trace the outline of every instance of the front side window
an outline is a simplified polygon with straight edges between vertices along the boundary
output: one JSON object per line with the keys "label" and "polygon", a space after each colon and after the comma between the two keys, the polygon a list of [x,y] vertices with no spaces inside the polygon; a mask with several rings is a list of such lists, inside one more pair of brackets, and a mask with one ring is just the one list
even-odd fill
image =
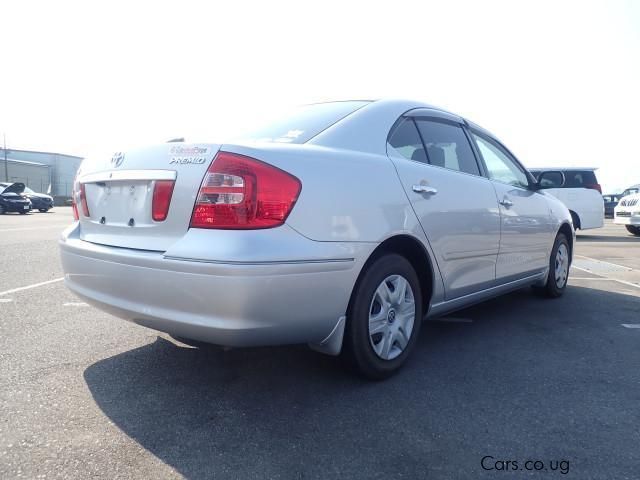
{"label": "front side window", "polygon": [[511,158],[503,149],[496,144],[485,139],[475,134],[472,134],[485,163],[490,179],[511,185],[523,188],[528,188],[529,184],[527,175]]}
{"label": "front side window", "polygon": [[475,158],[467,137],[461,127],[452,124],[422,119],[416,121],[425,144],[427,156],[430,164],[449,169],[476,175],[480,174]]}

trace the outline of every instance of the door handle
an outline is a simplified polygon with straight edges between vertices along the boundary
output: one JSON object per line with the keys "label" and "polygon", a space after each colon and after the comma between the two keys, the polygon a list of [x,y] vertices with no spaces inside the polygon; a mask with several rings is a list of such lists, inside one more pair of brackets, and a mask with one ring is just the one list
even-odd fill
{"label": "door handle", "polygon": [[503,200],[499,202],[501,205],[507,208],[513,206],[513,202],[506,198],[503,199]]}
{"label": "door handle", "polygon": [[438,190],[435,188],[425,185],[413,185],[412,190],[417,193],[437,194]]}

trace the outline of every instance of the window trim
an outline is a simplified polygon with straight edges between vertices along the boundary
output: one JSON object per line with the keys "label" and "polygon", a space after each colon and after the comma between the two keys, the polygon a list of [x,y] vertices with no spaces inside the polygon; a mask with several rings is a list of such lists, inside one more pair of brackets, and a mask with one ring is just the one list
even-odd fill
{"label": "window trim", "polygon": [[[509,185],[515,188],[519,188],[525,190],[533,190],[533,186],[537,182],[532,177],[532,175],[509,149],[494,137],[490,136],[485,132],[479,130],[473,127],[467,126],[471,138],[474,146],[477,150],[477,154],[483,166],[485,172],[485,176],[491,181],[494,181],[505,185]],[[491,178],[486,163],[474,138],[473,135],[475,135],[490,143],[495,147],[502,151],[516,166],[525,176],[528,182],[527,187],[524,187],[503,182],[499,180]]]}
{"label": "window trim", "polygon": [[[444,168],[447,170],[466,174],[478,177],[483,177],[483,168],[480,163],[475,151],[474,146],[465,130],[466,125],[450,119],[441,117],[426,115],[419,115],[412,116],[421,139],[430,165],[439,168]],[[468,143],[478,171],[478,173],[473,173],[462,170],[458,170],[445,167],[439,167],[432,164],[428,156],[426,145],[418,124],[418,120],[423,120],[428,122],[439,123],[460,128]]]}
{"label": "window trim", "polygon": [[[386,145],[390,144],[389,140],[402,121],[411,121],[418,134],[428,162],[423,162],[404,157],[399,158],[423,165],[427,165],[431,167],[438,168],[479,178],[489,178],[485,173],[485,169],[476,151],[475,144],[466,130],[466,125],[462,119],[458,122],[453,115],[443,116],[439,116],[440,112],[427,109],[413,109],[401,115],[393,124],[387,136]],[[417,120],[421,120],[453,126],[461,129],[470,147],[476,165],[478,169],[478,174],[474,173],[433,165],[429,157],[425,142],[417,122]],[[391,158],[387,149],[387,157]]]}
{"label": "window trim", "polygon": [[427,163],[423,162],[404,157],[405,156],[397,157],[393,157],[394,158],[398,158],[424,165],[431,165],[424,144],[422,137],[415,121],[410,117],[406,116],[403,114],[396,120],[388,132],[386,141],[385,146],[385,151],[387,158],[392,158],[389,153],[388,147],[390,144],[390,139],[391,137],[402,122],[406,121],[410,121],[416,130],[416,131],[421,142],[422,146],[425,151],[425,155],[427,158]]}

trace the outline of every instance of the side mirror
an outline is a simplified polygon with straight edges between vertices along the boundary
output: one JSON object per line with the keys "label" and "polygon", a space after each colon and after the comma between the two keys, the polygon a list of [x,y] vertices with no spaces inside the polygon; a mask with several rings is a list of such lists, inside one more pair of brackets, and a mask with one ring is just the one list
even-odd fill
{"label": "side mirror", "polygon": [[565,183],[565,176],[563,172],[559,171],[542,171],[538,176],[538,180],[536,184],[536,189],[561,188]]}

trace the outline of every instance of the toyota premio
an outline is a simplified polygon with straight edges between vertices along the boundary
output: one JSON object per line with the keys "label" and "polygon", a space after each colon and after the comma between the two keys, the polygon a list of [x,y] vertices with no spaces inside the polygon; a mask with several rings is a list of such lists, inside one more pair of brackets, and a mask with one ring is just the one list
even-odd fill
{"label": "toyota premio", "polygon": [[544,188],[564,184],[563,172],[543,171],[535,179],[492,133],[459,116],[422,103],[396,100],[334,102],[308,105],[235,141],[205,144],[167,143],[82,162],[73,191],[75,222],[63,232],[60,245],[66,285],[90,304],[119,317],[182,339],[233,347],[306,343],[320,352],[344,356],[357,371],[371,378],[385,378],[402,366],[414,348],[423,321],[529,285],[549,297],[560,297],[566,288],[575,237],[570,211]]}

